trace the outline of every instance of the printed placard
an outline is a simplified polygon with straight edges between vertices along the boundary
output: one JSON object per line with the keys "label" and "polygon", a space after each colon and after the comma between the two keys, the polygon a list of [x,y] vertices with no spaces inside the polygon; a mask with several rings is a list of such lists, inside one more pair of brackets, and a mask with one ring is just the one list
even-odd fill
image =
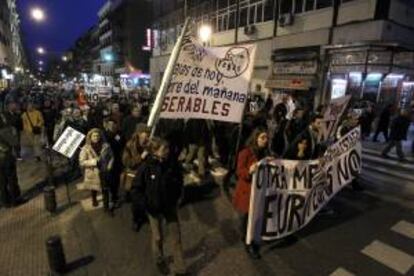
{"label": "printed placard", "polygon": [[60,153],[68,158],[71,158],[74,154],[82,142],[85,138],[85,135],[71,127],[67,127],[60,137],[59,138],[53,147],[53,150]]}

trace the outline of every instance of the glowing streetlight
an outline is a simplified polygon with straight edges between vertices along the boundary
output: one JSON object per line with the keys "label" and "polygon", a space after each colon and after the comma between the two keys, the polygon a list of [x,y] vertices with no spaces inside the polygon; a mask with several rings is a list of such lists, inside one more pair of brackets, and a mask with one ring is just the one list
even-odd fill
{"label": "glowing streetlight", "polygon": [[42,55],[43,53],[44,55],[45,51],[43,47],[38,47],[37,50],[38,53]]}
{"label": "glowing streetlight", "polygon": [[113,60],[113,55],[109,53],[106,53],[104,56],[104,60],[109,62]]}
{"label": "glowing streetlight", "polygon": [[39,61],[38,63],[39,65],[43,65],[45,63],[43,61]]}
{"label": "glowing streetlight", "polygon": [[62,59],[65,63],[66,62],[68,61],[68,57],[67,56],[63,56]]}
{"label": "glowing streetlight", "polygon": [[199,28],[198,33],[198,35],[201,41],[204,42],[204,43],[209,41],[212,33],[212,29],[211,26],[207,25],[203,25]]}
{"label": "glowing streetlight", "polygon": [[40,22],[44,21],[45,17],[45,14],[43,10],[37,7],[31,10],[31,15],[34,20],[38,22]]}

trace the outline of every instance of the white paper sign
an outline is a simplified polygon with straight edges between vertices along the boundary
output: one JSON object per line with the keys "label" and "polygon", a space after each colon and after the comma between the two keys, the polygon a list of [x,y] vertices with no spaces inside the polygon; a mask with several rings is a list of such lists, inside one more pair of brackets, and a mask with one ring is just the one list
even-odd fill
{"label": "white paper sign", "polygon": [[229,47],[215,47],[207,48],[202,46],[188,35],[184,40],[182,48],[177,61],[173,69],[173,74],[166,94],[163,99],[160,116],[163,118],[197,118],[231,122],[241,122],[243,110],[247,100],[247,94],[252,73],[256,49],[256,45],[241,45]]}
{"label": "white paper sign", "polygon": [[78,131],[70,127],[67,127],[63,133],[59,138],[53,147],[53,150],[60,153],[68,158],[71,158],[74,154],[77,149],[84,139],[85,135]]}

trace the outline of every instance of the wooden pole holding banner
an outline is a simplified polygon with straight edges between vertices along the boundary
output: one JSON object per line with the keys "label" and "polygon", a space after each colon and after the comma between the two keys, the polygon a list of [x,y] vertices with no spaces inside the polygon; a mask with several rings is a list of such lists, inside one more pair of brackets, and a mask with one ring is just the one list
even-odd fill
{"label": "wooden pole holding banner", "polygon": [[183,40],[186,33],[187,33],[188,27],[190,23],[190,18],[188,17],[185,21],[181,34],[176,43],[174,47],[163,77],[161,84],[148,120],[147,125],[151,129],[151,133],[150,137],[154,136],[160,113],[162,104],[164,97],[167,92],[172,76],[174,67],[181,51],[182,45]]}

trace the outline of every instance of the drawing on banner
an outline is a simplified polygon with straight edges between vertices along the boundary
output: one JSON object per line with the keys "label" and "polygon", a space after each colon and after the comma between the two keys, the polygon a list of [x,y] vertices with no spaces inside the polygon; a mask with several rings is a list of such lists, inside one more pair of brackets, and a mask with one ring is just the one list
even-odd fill
{"label": "drawing on banner", "polygon": [[249,67],[250,62],[249,51],[246,47],[231,47],[227,52],[223,59],[217,59],[216,63],[216,67],[217,71],[221,73],[225,78],[235,78],[241,76]]}
{"label": "drawing on banner", "polygon": [[340,120],[352,96],[348,95],[343,97],[342,97],[331,100],[330,104],[327,107],[323,116],[323,120],[321,126],[321,130],[318,137],[319,141],[325,141],[330,139],[334,137]]}
{"label": "drawing on banner", "polygon": [[60,153],[66,157],[68,158],[72,158],[72,157],[82,142],[85,138],[85,135],[78,131],[68,126],[56,142],[54,146],[53,145],[53,150]]}
{"label": "drawing on banner", "polygon": [[330,147],[323,157],[315,160],[304,161],[288,160],[262,160],[258,171],[253,178],[246,243],[250,244],[251,241],[268,240],[283,238],[297,231],[307,225],[320,210],[344,187],[360,174],[361,168],[361,156],[360,129],[355,128]]}
{"label": "drawing on banner", "polygon": [[177,62],[173,66],[172,75],[165,95],[162,101],[160,113],[160,117],[173,119],[178,118],[191,118],[208,119],[231,122],[241,122],[244,108],[247,101],[247,94],[250,80],[253,68],[253,62],[255,55],[256,45],[246,45],[234,47],[203,47],[196,40],[189,36],[185,36],[182,49],[178,56]]}

